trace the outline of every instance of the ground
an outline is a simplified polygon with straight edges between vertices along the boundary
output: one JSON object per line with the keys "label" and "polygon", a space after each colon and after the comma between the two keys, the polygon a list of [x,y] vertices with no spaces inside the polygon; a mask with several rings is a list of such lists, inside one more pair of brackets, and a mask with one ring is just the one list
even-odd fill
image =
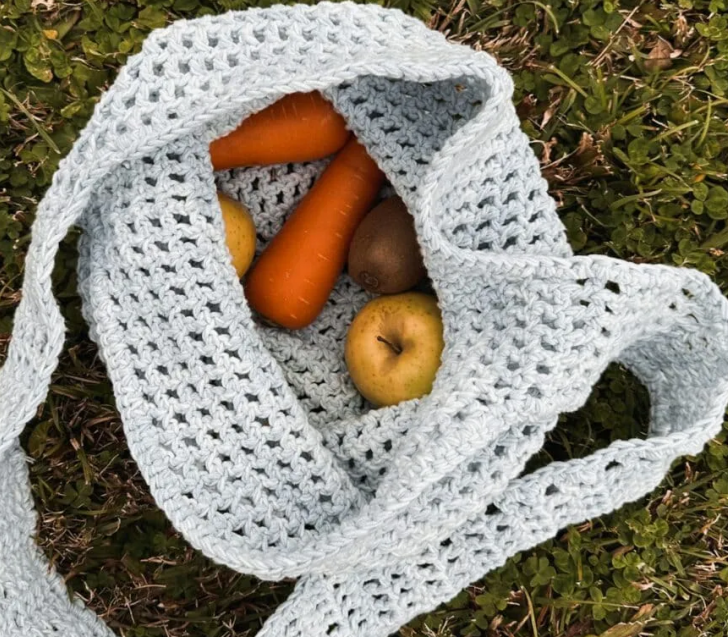
{"label": "ground", "polygon": [[[413,14],[452,39],[490,52],[515,75],[517,109],[547,178],[574,248],[580,254],[601,253],[641,263],[665,263],[697,268],[709,274],[724,291],[728,286],[728,191],[725,184],[728,149],[728,0],[586,0],[463,0],[451,3],[428,0],[395,0],[389,4]],[[64,575],[69,586],[124,637],[228,637],[253,634],[291,588],[291,583],[267,584],[214,565],[186,544],[154,505],[126,448],[108,379],[85,332],[75,291],[75,234],[64,242],[54,281],[68,324],[68,343],[43,410],[27,429],[23,441],[30,457],[34,497],[41,514],[39,528],[41,548]],[[728,450],[725,430],[701,455],[677,461],[663,483],[652,495],[615,513],[563,531],[557,538],[519,555],[439,609],[401,629],[401,636],[510,635],[537,637],[728,636]],[[267,4],[253,0],[5,0],[0,8],[0,361],[7,347],[34,211],[58,164],[91,113],[98,96],[151,30],[173,19]],[[582,411],[564,417],[536,462],[582,456],[614,439],[644,434],[648,399],[643,389],[619,367],[612,366]]]}

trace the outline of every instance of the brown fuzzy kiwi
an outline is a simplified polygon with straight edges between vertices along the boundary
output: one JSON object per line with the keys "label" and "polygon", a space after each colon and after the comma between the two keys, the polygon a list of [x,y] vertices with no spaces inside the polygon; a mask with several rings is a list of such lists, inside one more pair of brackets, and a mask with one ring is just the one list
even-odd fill
{"label": "brown fuzzy kiwi", "polygon": [[350,246],[348,260],[348,271],[351,277],[365,289],[373,293],[392,294],[407,291],[419,283],[426,273],[416,234],[413,218],[399,197],[392,197],[383,201],[366,215],[356,230]]}

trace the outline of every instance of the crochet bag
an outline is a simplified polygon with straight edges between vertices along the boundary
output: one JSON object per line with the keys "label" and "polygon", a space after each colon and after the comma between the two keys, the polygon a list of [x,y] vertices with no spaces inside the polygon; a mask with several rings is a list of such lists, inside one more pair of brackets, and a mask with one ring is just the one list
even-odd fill
{"label": "crochet bag", "polygon": [[[83,228],[78,272],[84,312],[111,379],[131,452],[158,505],[192,545],[220,564],[267,579],[300,577],[294,592],[261,630],[266,636],[382,636],[453,595],[516,553],[551,537],[561,528],[610,511],[656,488],[676,456],[696,453],[719,431],[728,397],[728,304],[708,278],[696,271],[572,255],[535,158],[511,104],[511,79],[488,55],[454,44],[402,13],[371,6],[323,3],[313,7],[278,7],[182,21],[149,36],[141,53],[128,61],[57,173],[37,212],[9,353],[0,378],[0,635],[112,635],[94,614],[69,600],[61,578],[51,571],[33,541],[35,518],[19,433],[42,403],[63,342],[63,322],[51,292],[50,276],[58,244],[74,222]],[[424,258],[442,308],[446,345],[432,394],[388,408],[370,409],[355,391],[342,360],[347,325],[369,296],[343,275],[322,315],[312,326],[296,333],[256,325],[226,252],[216,187],[248,204],[264,241],[272,236],[326,163],[254,168],[213,176],[207,145],[288,92],[322,90],[368,149],[413,214]],[[519,475],[561,413],[579,409],[607,364],[618,360],[635,373],[651,392],[651,421],[647,440],[622,440],[583,459],[554,463],[526,476]]]}

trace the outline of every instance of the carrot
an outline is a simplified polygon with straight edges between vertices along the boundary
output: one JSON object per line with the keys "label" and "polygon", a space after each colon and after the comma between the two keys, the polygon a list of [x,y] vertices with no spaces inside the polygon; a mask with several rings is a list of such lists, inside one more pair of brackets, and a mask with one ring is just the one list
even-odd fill
{"label": "carrot", "polygon": [[318,92],[289,94],[265,109],[247,118],[231,133],[210,143],[210,151],[213,168],[219,170],[245,166],[307,161],[323,158],[336,152],[345,144],[349,136],[345,121],[334,109],[332,105]]}
{"label": "carrot", "polygon": [[292,329],[300,329],[310,324],[318,315],[327,301],[346,260],[349,246],[356,227],[371,207],[384,180],[384,176],[356,138],[352,137],[325,170],[248,272],[245,289],[249,305],[258,312],[278,325]]}

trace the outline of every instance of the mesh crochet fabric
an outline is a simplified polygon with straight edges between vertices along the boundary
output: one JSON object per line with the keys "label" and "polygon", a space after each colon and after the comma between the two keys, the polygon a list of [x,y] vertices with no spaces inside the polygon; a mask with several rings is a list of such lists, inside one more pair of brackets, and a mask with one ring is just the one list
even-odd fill
{"label": "mesh crochet fabric", "polygon": [[[268,579],[300,577],[294,593],[261,630],[263,636],[382,636],[453,595],[515,553],[551,537],[558,529],[613,510],[657,487],[673,458],[698,452],[720,427],[728,396],[728,305],[712,282],[698,272],[663,266],[636,265],[602,257],[574,257],[511,103],[511,80],[490,56],[453,44],[404,14],[371,6],[323,3],[313,7],[276,7],[181,22],[154,33],[121,72],[57,174],[37,213],[9,355],[0,375],[0,505],[0,635],[111,635],[92,613],[68,601],[61,578],[49,573],[32,537],[35,517],[18,434],[43,400],[63,342],[63,324],[49,285],[57,245],[73,222],[83,226],[79,274],[84,313],[109,372],[131,451],[157,503],[191,544],[218,563]],[[318,321],[298,333],[262,328],[253,319],[226,252],[216,187],[249,205],[265,244],[326,163],[245,169],[214,176],[207,149],[210,141],[288,92],[322,90],[364,143],[412,212],[426,264],[442,308],[446,346],[432,394],[385,409],[371,409],[356,392],[344,367],[343,346],[347,325],[369,297],[343,275]],[[585,459],[555,463],[522,477],[523,468],[561,412],[579,409],[606,365],[618,359],[649,388],[652,414],[648,439],[619,441]]]}

